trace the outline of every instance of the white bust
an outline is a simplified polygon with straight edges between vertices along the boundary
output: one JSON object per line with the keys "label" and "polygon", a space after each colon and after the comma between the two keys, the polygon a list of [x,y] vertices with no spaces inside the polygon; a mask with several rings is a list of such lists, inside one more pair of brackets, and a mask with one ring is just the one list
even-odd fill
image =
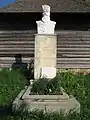
{"label": "white bust", "polygon": [[43,10],[43,14],[42,21],[45,22],[50,22],[50,7],[47,5],[42,5]]}
{"label": "white bust", "polygon": [[54,34],[54,30],[55,28],[56,22],[50,20],[50,6],[48,5],[42,5],[43,13],[43,15],[42,20],[38,21],[36,21],[37,25],[37,30],[38,34]]}

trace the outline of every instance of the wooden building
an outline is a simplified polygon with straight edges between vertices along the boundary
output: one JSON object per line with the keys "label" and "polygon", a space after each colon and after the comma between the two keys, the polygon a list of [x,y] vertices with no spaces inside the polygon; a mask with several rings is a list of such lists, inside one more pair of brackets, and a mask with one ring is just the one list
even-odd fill
{"label": "wooden building", "polygon": [[14,3],[2,8],[1,10],[0,8],[0,12],[41,12],[42,10],[41,6],[42,4],[46,4],[50,5],[52,9],[51,8],[51,12],[90,12],[90,0],[16,0],[16,2],[14,2]]}
{"label": "wooden building", "polygon": [[22,62],[27,63],[31,62],[29,60],[34,58],[34,35],[36,32],[36,21],[41,19],[42,15],[42,10],[41,5],[43,4],[47,4],[51,6],[51,20],[56,21],[57,25],[56,24],[57,42],[57,68],[90,68],[90,30],[89,32],[90,26],[90,13],[89,15],[90,9],[90,4],[89,0],[51,0],[16,0],[16,2],[7,6],[0,8],[0,67],[11,67],[14,62],[15,64],[15,56],[19,54],[21,54],[23,58],[22,57]]}

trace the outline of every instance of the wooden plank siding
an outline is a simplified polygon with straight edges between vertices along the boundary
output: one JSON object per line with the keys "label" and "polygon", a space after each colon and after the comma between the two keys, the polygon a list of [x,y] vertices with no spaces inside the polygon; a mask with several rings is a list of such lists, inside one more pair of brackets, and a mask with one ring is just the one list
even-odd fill
{"label": "wooden plank siding", "polygon": [[[56,31],[57,37],[57,69],[62,68],[90,68],[90,31]],[[34,59],[34,45],[35,41],[34,36],[36,33],[36,31],[32,31],[28,30],[29,31],[0,31],[0,67],[5,68],[5,67],[9,67],[10,68],[15,61],[15,55],[20,54],[22,55],[22,62],[27,63],[29,64],[31,59]]]}

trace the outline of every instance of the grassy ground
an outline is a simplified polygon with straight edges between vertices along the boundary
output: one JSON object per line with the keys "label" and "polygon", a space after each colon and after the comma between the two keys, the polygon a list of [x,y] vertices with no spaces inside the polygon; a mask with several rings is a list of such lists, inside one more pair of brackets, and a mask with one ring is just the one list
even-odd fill
{"label": "grassy ground", "polygon": [[19,93],[25,86],[27,82],[24,76],[19,70],[17,71],[15,70],[11,71],[7,69],[4,69],[0,71],[0,115],[4,115],[12,113],[11,112],[11,105],[13,101],[15,98]]}
{"label": "grassy ground", "polygon": [[81,103],[81,111],[80,115],[75,113],[71,114],[70,114],[65,117],[60,113],[50,113],[52,114],[46,113],[46,114],[42,111],[34,111],[29,113],[25,112],[12,113],[11,115],[1,116],[0,115],[0,120],[90,120],[90,75],[75,75],[69,72],[65,72],[60,73],[60,76],[61,86],[63,86],[65,90],[66,90],[68,94],[71,94],[75,96],[77,100]]}

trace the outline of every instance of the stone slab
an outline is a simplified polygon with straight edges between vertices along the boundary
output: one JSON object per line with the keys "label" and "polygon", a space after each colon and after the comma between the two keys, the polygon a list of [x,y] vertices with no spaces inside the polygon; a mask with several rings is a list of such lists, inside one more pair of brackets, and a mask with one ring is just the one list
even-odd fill
{"label": "stone slab", "polygon": [[[63,99],[59,96],[61,95],[29,95],[31,88],[30,86],[29,86],[26,91],[26,93],[24,89],[23,91],[25,92],[23,96],[23,92],[21,90],[21,92],[18,96],[13,103],[14,109],[16,105],[17,107],[19,103],[19,105],[18,109],[21,105],[25,104],[25,108],[23,109],[30,111],[35,109],[44,110],[46,112],[56,112],[56,111],[58,112],[63,111],[65,114],[72,110],[72,112],[80,113],[80,104],[73,96],[69,96],[63,91],[64,93],[62,94],[66,94],[66,99]],[[57,100],[55,100],[59,97],[60,97],[58,102]],[[22,99],[20,99],[21,97],[22,95]],[[36,100],[36,98],[38,99],[40,100]],[[61,89],[63,89],[62,87]]]}
{"label": "stone slab", "polygon": [[35,79],[39,79],[40,78],[40,74],[41,68],[48,67],[52,67],[56,68],[56,53],[57,55],[56,51],[57,39],[57,35],[53,34],[55,35],[48,34],[50,35],[44,34],[46,35],[42,34],[36,34],[35,37],[35,48],[34,63],[34,77]]}
{"label": "stone slab", "polygon": [[80,105],[78,101],[74,98],[71,98],[69,99],[56,102],[58,101],[54,102],[56,101],[46,101],[42,102],[44,101],[40,102],[42,101],[37,102],[36,100],[36,102],[34,101],[32,102],[28,100],[24,100],[24,102],[26,105],[27,110],[32,110],[37,109],[47,111],[54,112],[58,112],[63,111],[64,113],[68,113],[70,110],[75,111],[78,113],[80,113]]}

